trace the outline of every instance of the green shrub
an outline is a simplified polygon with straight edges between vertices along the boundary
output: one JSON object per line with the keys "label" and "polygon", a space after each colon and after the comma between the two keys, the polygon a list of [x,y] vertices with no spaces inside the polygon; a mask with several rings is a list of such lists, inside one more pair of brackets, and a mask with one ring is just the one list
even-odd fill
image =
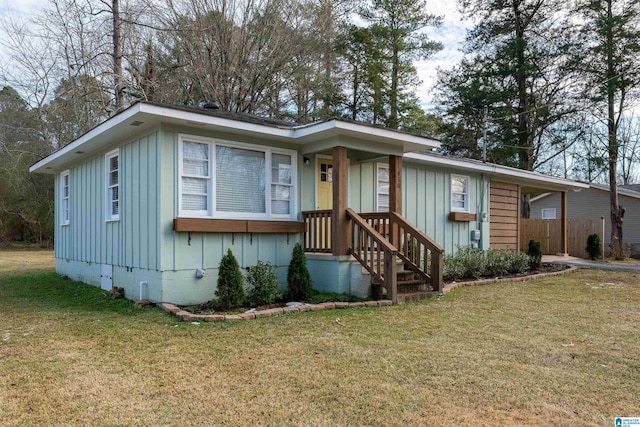
{"label": "green shrub", "polygon": [[490,276],[498,277],[503,276],[509,274],[510,267],[511,263],[511,256],[513,252],[509,250],[503,249],[498,249],[496,250],[491,250],[487,251],[487,255],[486,274]]}
{"label": "green shrub", "polygon": [[480,277],[484,274],[486,266],[486,260],[484,252],[479,249],[474,249],[470,247],[459,247],[455,255],[445,255],[443,262],[443,276],[444,280],[456,280],[462,278],[472,278],[476,279]]}
{"label": "green shrub", "polygon": [[587,245],[585,249],[588,254],[592,260],[602,257],[602,244],[599,235],[594,233],[588,236],[587,241]]}
{"label": "green shrub", "polygon": [[486,259],[484,251],[480,249],[476,249],[469,247],[459,247],[456,256],[460,257],[462,265],[465,271],[465,277],[470,277],[476,279],[480,277],[485,273],[486,267]]}
{"label": "green shrub", "polygon": [[530,240],[528,246],[528,250],[527,254],[529,255],[530,259],[530,263],[529,268],[532,270],[539,270],[542,266],[542,256],[541,243],[538,241]]}
{"label": "green shrub", "polygon": [[512,250],[509,260],[509,266],[508,271],[512,274],[521,274],[525,273],[529,269],[531,261],[531,257],[527,254],[523,252],[518,253]]}
{"label": "green shrub", "polygon": [[474,249],[467,247],[459,247],[458,252],[454,255],[445,255],[443,263],[443,279],[447,281],[469,278],[477,279],[483,276],[503,276],[509,274],[522,274],[528,270],[530,263],[530,257],[526,254],[504,249],[483,251],[479,249]]}
{"label": "green shrub", "polygon": [[258,261],[258,264],[249,268],[246,278],[247,292],[247,301],[253,306],[273,304],[280,296],[279,288],[276,271],[273,265],[267,262]]}
{"label": "green shrub", "polygon": [[224,310],[229,310],[240,306],[244,303],[245,293],[243,284],[244,279],[239,267],[238,263],[231,250],[229,249],[226,255],[222,257],[219,266],[216,295],[218,302]]}
{"label": "green shrub", "polygon": [[451,255],[445,254],[443,258],[443,279],[446,281],[454,281],[463,278],[465,275],[465,270],[459,258],[455,255]]}
{"label": "green shrub", "polygon": [[293,300],[306,300],[312,295],[312,281],[306,265],[306,258],[301,245],[297,243],[294,248],[292,258],[289,265],[287,275],[288,293],[288,297]]}

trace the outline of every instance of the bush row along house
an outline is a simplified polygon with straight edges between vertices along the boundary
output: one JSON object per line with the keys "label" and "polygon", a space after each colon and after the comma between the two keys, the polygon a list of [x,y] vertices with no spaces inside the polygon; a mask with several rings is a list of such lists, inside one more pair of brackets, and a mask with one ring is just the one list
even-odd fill
{"label": "bush row along house", "polygon": [[[316,289],[365,296],[380,285],[394,302],[403,302],[403,293],[438,292],[442,285],[442,254],[455,252],[458,246],[518,249],[519,195],[526,193],[561,192],[587,187],[577,182],[491,164],[439,155],[430,151],[439,147],[439,141],[341,119],[301,125],[216,110],[138,102],[32,166],[31,172],[56,174],[55,256],[57,273],[107,289],[115,285],[125,288],[127,297],[186,304],[198,303],[211,299],[215,293],[218,263],[229,248],[244,268],[257,264],[258,259],[275,265],[283,288],[294,244],[301,243],[307,254],[307,263]],[[402,281],[409,276],[423,285],[412,288]]]}

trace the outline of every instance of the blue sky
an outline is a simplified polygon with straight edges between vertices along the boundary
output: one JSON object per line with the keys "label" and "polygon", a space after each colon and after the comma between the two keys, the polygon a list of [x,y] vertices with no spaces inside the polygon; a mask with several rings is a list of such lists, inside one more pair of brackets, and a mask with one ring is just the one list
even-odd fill
{"label": "blue sky", "polygon": [[[431,88],[435,82],[438,68],[450,68],[461,60],[462,54],[459,50],[469,24],[461,21],[461,16],[457,11],[456,0],[447,0],[433,1],[427,0],[428,11],[433,14],[444,16],[443,24],[439,29],[429,28],[425,31],[435,40],[443,43],[444,49],[427,61],[417,61],[415,65],[422,83],[416,90],[423,107],[427,108],[431,106],[432,95]],[[46,4],[46,0],[0,0],[0,16],[10,13],[14,15],[16,20],[22,17],[28,18],[29,14]]]}

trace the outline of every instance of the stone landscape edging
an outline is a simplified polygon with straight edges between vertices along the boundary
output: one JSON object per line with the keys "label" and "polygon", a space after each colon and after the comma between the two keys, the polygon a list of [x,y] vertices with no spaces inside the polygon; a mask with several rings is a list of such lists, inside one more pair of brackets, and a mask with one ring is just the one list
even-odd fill
{"label": "stone landscape edging", "polygon": [[190,313],[171,303],[161,303],[160,307],[166,312],[181,318],[184,321],[202,321],[206,322],[235,321],[248,320],[258,318],[269,317],[289,313],[338,309],[364,307],[391,306],[392,304],[391,300],[379,300],[377,301],[351,302],[328,302],[317,304],[306,304],[298,306],[272,308],[263,310],[257,310],[233,315],[211,314],[207,315]]}
{"label": "stone landscape edging", "polygon": [[463,282],[453,282],[448,284],[443,287],[443,294],[446,294],[457,288],[471,286],[481,285],[493,283],[508,282],[519,282],[567,274],[578,270],[580,268],[573,266],[563,270],[553,272],[539,273],[525,276],[515,277],[497,278],[481,279],[473,281]]}
{"label": "stone landscape edging", "polygon": [[[298,306],[272,308],[263,310],[256,310],[234,315],[210,314],[206,315],[200,314],[194,314],[184,310],[176,305],[164,302],[159,305],[165,312],[179,317],[184,321],[202,321],[206,322],[237,321],[268,317],[289,313],[349,308],[364,307],[391,306],[392,304],[391,300],[379,300],[377,301],[351,302],[328,302],[317,304],[305,304]],[[460,287],[472,286],[503,282],[518,282],[566,274],[577,271],[578,267],[570,267],[564,270],[553,272],[535,274],[526,276],[507,278],[497,278],[483,279],[465,282],[451,282],[443,287],[442,295],[446,294]]]}

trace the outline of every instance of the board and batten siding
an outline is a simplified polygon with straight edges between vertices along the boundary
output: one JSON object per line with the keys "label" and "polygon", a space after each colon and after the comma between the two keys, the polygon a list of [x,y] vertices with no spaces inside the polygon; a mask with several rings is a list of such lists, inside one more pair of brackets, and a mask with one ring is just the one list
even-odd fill
{"label": "board and batten siding", "polygon": [[[606,245],[610,242],[611,232],[611,225],[609,207],[609,192],[594,188],[590,188],[577,191],[567,191],[567,219],[587,219],[600,222],[601,215],[605,220],[605,228],[604,239]],[[640,199],[619,194],[619,203],[626,209],[623,224],[623,243],[628,244],[640,245]],[[553,193],[532,202],[530,217],[536,219],[542,219],[542,209],[556,208],[556,218],[560,218],[561,212],[561,193]]]}
{"label": "board and batten siding", "polygon": [[68,225],[60,225],[61,194],[60,187],[60,174],[56,178],[56,198],[55,257],[61,260],[75,261],[151,270],[159,270],[158,229],[158,162],[158,132],[155,131],[119,146],[119,178],[120,218],[116,221],[106,221],[106,169],[105,152],[70,169],[70,220]]}
{"label": "board and batten siding", "polygon": [[518,185],[494,181],[491,181],[490,186],[490,249],[506,249],[519,250],[519,201],[520,191]]}
{"label": "board and batten siding", "polygon": [[[173,219],[178,217],[178,177],[179,173],[178,156],[178,134],[183,133],[194,134],[193,130],[185,130],[168,128],[163,131],[163,140],[161,158],[162,177],[160,201],[160,213],[161,267],[163,271],[183,271],[191,276],[197,267],[211,271],[214,276],[222,257],[230,248],[242,268],[256,265],[259,260],[270,263],[279,268],[280,279],[284,280],[282,269],[288,267],[294,245],[302,240],[301,234],[217,233],[199,233],[173,232]],[[296,199],[299,207],[302,171],[302,156],[298,155]],[[237,141],[257,143],[268,147],[268,142],[252,139]],[[229,141],[233,136],[224,136],[220,139]],[[214,137],[219,136],[205,134],[201,136]],[[283,149],[292,147],[279,145]]]}
{"label": "board and batten siding", "polygon": [[[482,227],[482,213],[487,211],[485,194],[488,190],[487,182],[477,175],[405,161],[403,165],[403,216],[442,246],[448,254],[455,253],[458,246],[471,246],[471,230],[480,229],[483,235],[488,227]],[[376,208],[377,162],[352,162],[350,170],[350,207],[358,212],[375,212]],[[451,174],[468,176],[470,181],[470,213],[477,213],[477,221],[465,222],[449,221],[448,216],[451,211]]]}

